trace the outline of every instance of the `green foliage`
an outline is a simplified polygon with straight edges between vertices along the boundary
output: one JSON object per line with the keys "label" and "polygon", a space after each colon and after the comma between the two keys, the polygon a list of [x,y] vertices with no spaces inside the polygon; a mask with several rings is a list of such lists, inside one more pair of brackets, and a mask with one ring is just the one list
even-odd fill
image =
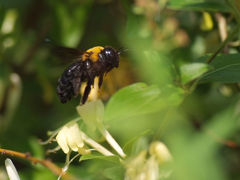
{"label": "green foliage", "polygon": [[173,9],[184,10],[204,11],[225,12],[229,12],[230,10],[229,6],[228,5],[225,0],[180,0],[182,1],[176,0],[170,0],[168,6]]}
{"label": "green foliage", "polygon": [[201,81],[202,82],[215,82],[217,81],[227,83],[232,83],[239,82],[240,76],[239,71],[240,73],[240,54],[228,54],[226,55],[222,54],[218,56],[217,56],[211,64],[210,64],[213,68],[213,69],[202,76]]}
{"label": "green foliage", "polygon": [[[0,1],[0,147],[21,152],[30,152],[32,156],[45,159],[49,158],[60,167],[64,167],[65,157],[61,151],[55,154],[46,154],[47,149],[55,148],[55,142],[44,147],[38,143],[38,139],[47,139],[46,132],[59,128],[70,120],[79,117],[77,110],[82,109],[78,97],[66,104],[60,104],[55,91],[58,77],[71,62],[71,58],[66,61],[54,58],[47,46],[43,43],[45,38],[50,38],[54,43],[70,47],[76,47],[83,51],[94,46],[100,46],[110,45],[117,49],[122,49],[119,68],[113,70],[105,77],[100,98],[105,99],[99,113],[92,113],[92,108],[84,109],[79,122],[81,131],[85,133],[114,154],[114,156],[106,156],[93,152],[82,156],[70,164],[67,172],[81,179],[93,180],[110,179],[116,180],[125,179],[128,173],[136,178],[140,171],[144,175],[159,173],[159,179],[208,180],[236,180],[240,178],[239,171],[239,153],[235,147],[239,147],[239,90],[240,74],[239,33],[240,5],[239,1],[229,0],[147,0],[125,1],[101,0],[39,1],[27,0],[21,1],[12,0],[8,1]],[[46,167],[28,163],[24,160],[13,159],[17,166],[21,179],[57,179]],[[158,154],[153,154],[150,149],[151,144],[156,141],[164,142],[173,159],[168,163],[158,164],[157,159]],[[124,151],[126,158],[121,158],[105,140],[102,133],[105,129],[95,132],[98,127],[107,129]],[[218,54],[210,62],[211,54]],[[6,156],[2,155],[0,160],[4,160]],[[202,25],[210,24],[207,29]],[[1,169],[5,165],[0,161]],[[93,120],[85,122],[84,118]],[[90,148],[88,143],[84,148]]]}
{"label": "green foliage", "polygon": [[141,116],[155,112],[168,107],[175,106],[179,105],[182,99],[182,95],[183,93],[181,89],[169,86],[165,89],[161,89],[155,85],[149,86],[143,83],[136,83],[120,90],[113,95],[109,101],[106,107],[105,116],[105,121],[110,121],[116,119],[129,119],[135,116]]}
{"label": "green foliage", "polygon": [[[232,106],[227,109],[221,112],[214,117],[212,119],[206,126],[203,131],[207,133],[198,133],[188,132],[182,129],[178,129],[182,133],[176,133],[172,135],[175,137],[171,137],[171,144],[172,148],[178,152],[172,152],[177,155],[176,157],[176,164],[174,164],[176,172],[176,178],[184,179],[188,180],[193,179],[215,179],[215,178],[224,180],[228,179],[226,173],[224,169],[225,167],[220,164],[222,164],[219,152],[221,148],[221,144],[218,142],[225,138],[229,138],[237,130],[236,123],[239,119],[239,114],[234,113],[235,109],[236,110],[234,106]],[[219,140],[218,137],[222,137]],[[188,170],[191,169],[191,171]]]}
{"label": "green foliage", "polygon": [[207,64],[201,63],[194,63],[192,64],[187,64],[183,65],[180,67],[181,77],[182,83],[185,84],[197,78],[202,75],[209,70],[209,66]]}
{"label": "green foliage", "polygon": [[91,0],[85,2],[80,5],[82,6],[77,6],[71,7],[71,9],[67,8],[65,3],[57,1],[50,1],[52,7],[53,7],[56,19],[55,32],[57,32],[60,34],[61,40],[59,43],[61,43],[66,46],[75,47],[78,43],[82,36],[84,31],[84,26],[86,19],[87,21],[87,16],[90,10],[89,6],[90,7],[92,3],[92,1]]}

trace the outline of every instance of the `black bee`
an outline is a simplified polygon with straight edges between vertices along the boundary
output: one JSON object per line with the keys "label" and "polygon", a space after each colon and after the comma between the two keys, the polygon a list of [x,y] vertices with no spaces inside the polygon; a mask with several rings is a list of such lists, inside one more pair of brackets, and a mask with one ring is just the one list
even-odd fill
{"label": "black bee", "polygon": [[99,77],[99,82],[98,86],[101,87],[103,80],[103,75],[110,71],[115,67],[117,68],[119,65],[119,58],[120,52],[109,46],[104,47],[98,46],[91,48],[84,52],[80,52],[78,49],[70,48],[60,46],[54,47],[54,52],[63,58],[74,59],[76,62],[67,67],[58,80],[57,91],[58,96],[61,102],[65,103],[73,98],[71,97],[76,97],[79,95],[80,89],[82,82],[87,82],[87,85],[85,89],[80,103],[84,104],[85,103],[91,90],[91,86],[93,86],[95,77]]}

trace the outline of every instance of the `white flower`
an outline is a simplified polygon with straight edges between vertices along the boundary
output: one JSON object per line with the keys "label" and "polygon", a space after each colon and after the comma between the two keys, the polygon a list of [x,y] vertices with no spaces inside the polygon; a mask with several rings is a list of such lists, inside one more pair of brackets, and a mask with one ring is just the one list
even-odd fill
{"label": "white flower", "polygon": [[150,156],[148,160],[147,158],[147,163],[146,161],[145,165],[143,169],[143,172],[145,176],[144,180],[158,180],[159,178],[159,166],[158,161],[156,161],[155,157],[151,156]]}
{"label": "white flower", "polygon": [[126,161],[126,169],[125,180],[144,180],[145,175],[143,171],[144,165],[146,163],[146,159],[147,151],[145,150],[143,150],[135,157],[131,159]]}
{"label": "white flower", "polygon": [[71,152],[72,151],[77,152],[82,155],[87,154],[88,154],[91,152],[89,148],[88,149],[85,143],[89,145],[95,150],[106,156],[111,156],[115,155],[113,154],[105,148],[92,139],[88,137],[85,133],[81,131],[76,121],[72,121],[68,123],[59,130],[56,136],[56,139],[58,144],[65,154],[67,154]]}
{"label": "white flower", "polygon": [[159,163],[159,164],[172,160],[172,157],[167,147],[166,146],[166,145],[159,141],[154,141],[156,142],[151,143],[149,150],[150,155],[155,156],[157,159]]}
{"label": "white flower", "polygon": [[16,169],[14,165],[10,159],[8,157],[5,161],[5,164],[8,175],[10,180],[20,180],[20,178]]}
{"label": "white flower", "polygon": [[56,137],[57,142],[63,151],[64,153],[68,154],[71,150],[77,152],[78,152],[81,154],[86,154],[90,153],[90,149],[89,151],[84,145],[82,134],[77,123],[75,122],[70,122],[61,128]]}
{"label": "white flower", "polygon": [[125,165],[126,169],[125,180],[156,180],[169,177],[171,173],[171,170],[165,170],[159,171],[160,167],[160,165],[166,162],[171,160],[172,158],[167,148],[162,142],[156,141],[152,143],[151,144],[149,148],[149,154],[147,154],[147,150],[144,150],[140,152],[137,156],[129,160],[127,160]]}

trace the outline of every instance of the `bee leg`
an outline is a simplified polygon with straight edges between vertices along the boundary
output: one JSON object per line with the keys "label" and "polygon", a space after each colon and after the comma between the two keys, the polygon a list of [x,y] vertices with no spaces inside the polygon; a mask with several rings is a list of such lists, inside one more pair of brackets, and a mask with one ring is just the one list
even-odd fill
{"label": "bee leg", "polygon": [[86,101],[91,90],[91,85],[93,84],[92,81],[88,81],[86,88],[85,88],[83,96],[81,101],[83,105],[84,104],[85,104]]}
{"label": "bee leg", "polygon": [[103,82],[103,75],[105,74],[101,74],[99,77],[99,81],[98,86],[100,88]]}
{"label": "bee leg", "polygon": [[80,93],[81,79],[80,77],[73,79],[72,83],[74,92],[74,97],[77,97],[79,94]]}

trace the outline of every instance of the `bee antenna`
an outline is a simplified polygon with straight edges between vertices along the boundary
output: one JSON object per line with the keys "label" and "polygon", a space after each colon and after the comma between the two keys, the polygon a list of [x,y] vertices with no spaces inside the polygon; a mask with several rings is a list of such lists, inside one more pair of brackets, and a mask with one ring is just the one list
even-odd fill
{"label": "bee antenna", "polygon": [[118,51],[118,55],[119,55],[124,52],[128,51],[129,50],[123,47],[120,47]]}
{"label": "bee antenna", "polygon": [[50,38],[46,38],[45,37],[44,42],[49,43],[51,43],[52,42]]}
{"label": "bee antenna", "polygon": [[57,45],[55,43],[51,38],[47,37],[43,40],[43,42],[44,44],[51,47],[52,48],[56,47]]}

